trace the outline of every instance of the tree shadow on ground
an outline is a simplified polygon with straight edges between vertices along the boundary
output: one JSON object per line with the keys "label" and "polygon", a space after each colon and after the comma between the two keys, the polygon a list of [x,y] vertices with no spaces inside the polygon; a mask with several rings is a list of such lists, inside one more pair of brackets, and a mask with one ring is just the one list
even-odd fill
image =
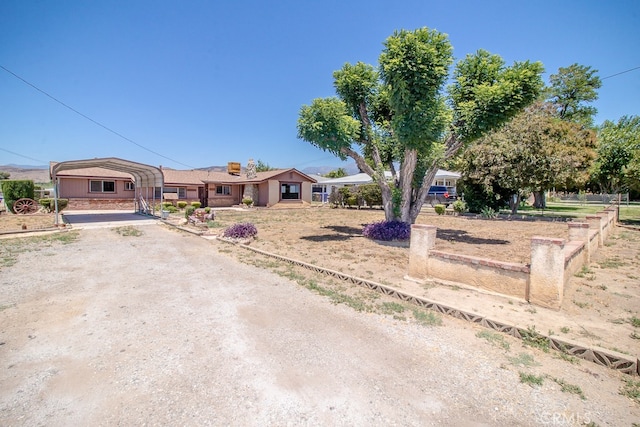
{"label": "tree shadow on ground", "polygon": [[362,237],[362,229],[354,227],[346,226],[339,226],[334,225],[330,226],[325,226],[321,228],[326,229],[333,231],[339,234],[323,234],[307,236],[301,236],[300,239],[303,240],[315,242],[341,241],[345,241],[356,237]]}
{"label": "tree shadow on ground", "polygon": [[436,238],[444,240],[454,242],[458,242],[470,244],[476,244],[499,245],[509,244],[510,242],[506,240],[499,239],[481,238],[472,236],[467,232],[462,230],[444,229],[438,228],[436,234]]}

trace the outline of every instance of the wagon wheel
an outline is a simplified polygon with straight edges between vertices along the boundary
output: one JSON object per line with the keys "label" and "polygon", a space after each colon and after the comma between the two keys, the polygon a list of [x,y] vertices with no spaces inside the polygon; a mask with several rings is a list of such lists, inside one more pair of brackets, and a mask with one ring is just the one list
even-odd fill
{"label": "wagon wheel", "polygon": [[28,198],[21,198],[14,202],[13,207],[15,214],[31,214],[37,212],[38,208],[37,202],[35,200]]}

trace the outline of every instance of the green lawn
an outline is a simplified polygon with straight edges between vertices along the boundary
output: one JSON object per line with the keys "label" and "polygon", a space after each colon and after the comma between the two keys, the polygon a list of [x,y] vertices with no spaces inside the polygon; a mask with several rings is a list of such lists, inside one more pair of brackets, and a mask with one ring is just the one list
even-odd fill
{"label": "green lawn", "polygon": [[[579,218],[599,212],[605,209],[609,205],[601,204],[584,204],[560,202],[547,202],[547,208],[543,210],[528,206],[522,207],[518,209],[518,214],[523,215],[552,217],[573,218]],[[636,202],[628,205],[620,205],[620,222],[632,225],[640,225],[640,204]],[[509,210],[503,210],[502,213],[509,213]]]}

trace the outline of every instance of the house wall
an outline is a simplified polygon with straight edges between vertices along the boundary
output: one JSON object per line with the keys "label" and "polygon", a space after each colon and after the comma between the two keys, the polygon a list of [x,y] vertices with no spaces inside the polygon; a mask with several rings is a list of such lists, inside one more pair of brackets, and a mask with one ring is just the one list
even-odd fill
{"label": "house wall", "polygon": [[576,271],[589,262],[602,235],[609,235],[617,221],[617,210],[608,209],[597,216],[598,222],[569,224],[569,240],[533,236],[531,243],[531,265],[514,264],[480,258],[447,253],[435,250],[436,227],[422,224],[413,224],[411,231],[408,277],[419,281],[430,278],[459,283],[476,288],[526,300],[533,304],[555,309],[559,309],[563,303],[564,288]]}
{"label": "house wall", "polygon": [[276,204],[280,201],[280,181],[276,180],[268,180],[268,198],[266,206],[272,206]]}
{"label": "house wall", "polygon": [[270,183],[268,182],[263,182],[259,184],[258,189],[258,206],[268,206],[269,204],[269,197],[270,193],[269,189],[270,187]]}
{"label": "house wall", "polygon": [[58,190],[60,198],[65,198],[69,199],[76,198],[116,199],[129,199],[133,200],[135,197],[135,191],[129,190],[125,190],[125,182],[130,182],[130,180],[123,180],[103,178],[94,180],[111,181],[115,181],[115,193],[107,193],[97,192],[93,193],[89,191],[90,186],[89,182],[94,179],[84,178],[69,178],[61,177],[59,180]]}
{"label": "house wall", "polygon": [[[228,207],[241,204],[242,190],[241,185],[231,185],[231,195],[220,195],[216,194],[216,184],[209,184],[208,201],[208,207]],[[197,198],[197,191],[196,196]]]}
{"label": "house wall", "polygon": [[308,203],[311,203],[312,199],[312,183],[310,182],[302,182],[301,187],[301,200]]}
{"label": "house wall", "polygon": [[131,182],[129,180],[102,178],[93,180],[115,181],[115,193],[89,192],[90,186],[89,182],[93,179],[85,178],[59,177],[58,184],[58,198],[69,200],[66,210],[106,210],[110,209],[123,210],[134,209],[135,194],[135,190],[125,190],[125,182]]}

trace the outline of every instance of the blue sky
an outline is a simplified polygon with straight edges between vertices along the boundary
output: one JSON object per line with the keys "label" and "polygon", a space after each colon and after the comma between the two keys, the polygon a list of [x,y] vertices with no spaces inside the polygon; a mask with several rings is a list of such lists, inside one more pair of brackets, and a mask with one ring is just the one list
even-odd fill
{"label": "blue sky", "polygon": [[[144,163],[182,169],[260,160],[274,167],[343,166],[338,159],[296,138],[296,123],[300,107],[319,97],[334,96],[332,73],[348,61],[376,64],[385,39],[398,29],[434,28],[449,35],[457,59],[482,48],[500,55],[508,62],[527,60],[541,61],[546,68],[545,79],[560,68],[575,63],[594,67],[602,78],[640,66],[640,3],[636,0],[582,1],[431,1],[427,0],[403,1],[262,1],[250,0],[220,1],[149,1],[1,0],[0,5],[0,65],[70,107],[126,138],[120,137],[58,103],[0,67],[0,164],[38,165],[58,161],[103,157],[119,157]],[[595,106],[599,111],[595,123],[640,113],[640,69],[604,79]]]}

